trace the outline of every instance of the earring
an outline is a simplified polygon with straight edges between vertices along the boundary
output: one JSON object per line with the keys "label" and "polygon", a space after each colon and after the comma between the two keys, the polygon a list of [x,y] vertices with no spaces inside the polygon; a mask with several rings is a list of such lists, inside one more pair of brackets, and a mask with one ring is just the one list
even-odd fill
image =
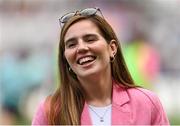
{"label": "earring", "polygon": [[114,56],[110,56],[110,62],[114,62],[115,58]]}
{"label": "earring", "polygon": [[72,70],[70,66],[68,69],[71,73]]}

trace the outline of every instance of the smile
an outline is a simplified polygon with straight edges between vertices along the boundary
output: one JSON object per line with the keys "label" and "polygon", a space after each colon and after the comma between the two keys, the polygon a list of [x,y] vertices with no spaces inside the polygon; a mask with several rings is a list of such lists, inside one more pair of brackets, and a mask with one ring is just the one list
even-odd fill
{"label": "smile", "polygon": [[95,56],[84,56],[86,57],[79,58],[77,61],[77,62],[79,65],[83,65],[90,62],[94,61],[96,58]]}

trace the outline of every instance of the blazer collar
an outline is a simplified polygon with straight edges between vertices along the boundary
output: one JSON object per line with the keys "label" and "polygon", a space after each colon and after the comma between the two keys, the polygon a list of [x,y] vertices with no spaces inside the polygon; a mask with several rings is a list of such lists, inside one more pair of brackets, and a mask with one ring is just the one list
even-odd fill
{"label": "blazer collar", "polygon": [[81,125],[92,125],[92,120],[91,122],[90,114],[88,108],[88,104],[85,102],[82,114],[81,115]]}
{"label": "blazer collar", "polygon": [[126,89],[127,88],[124,88],[120,86],[115,82],[113,82],[113,87],[112,104],[112,117],[111,122],[112,120],[111,124],[114,125],[124,125],[131,124],[131,115],[130,111],[131,111],[130,107],[128,103],[130,103],[130,98]]}
{"label": "blazer collar", "polygon": [[121,106],[126,103],[129,102],[130,98],[129,97],[126,89],[120,86],[114,81],[113,82],[113,91],[112,98],[112,102]]}

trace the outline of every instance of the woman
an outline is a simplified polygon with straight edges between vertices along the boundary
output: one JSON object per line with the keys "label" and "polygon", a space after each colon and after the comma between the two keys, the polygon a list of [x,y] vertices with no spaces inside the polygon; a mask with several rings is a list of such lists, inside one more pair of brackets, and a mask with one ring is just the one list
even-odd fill
{"label": "woman", "polygon": [[62,124],[71,125],[83,125],[88,124],[103,125],[128,124],[126,125],[135,124],[150,124],[148,125],[157,124],[169,124],[168,120],[166,116],[159,100],[155,94],[149,91],[135,86],[133,81],[129,73],[122,54],[120,44],[113,30],[103,17],[96,14],[101,11],[97,8],[88,8],[86,9],[66,14],[60,20],[62,28],[60,37],[59,52],[59,63],[60,79],[61,83],[55,93],[47,98],[45,102],[41,103],[34,117],[32,124],[49,124],[53,125],[57,124],[62,125]]}

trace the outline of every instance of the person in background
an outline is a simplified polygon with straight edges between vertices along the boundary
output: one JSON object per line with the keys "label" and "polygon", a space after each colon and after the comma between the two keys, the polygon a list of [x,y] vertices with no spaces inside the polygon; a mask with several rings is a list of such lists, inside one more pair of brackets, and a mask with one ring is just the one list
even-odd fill
{"label": "person in background", "polygon": [[121,51],[120,43],[115,33],[103,16],[99,8],[85,8],[87,9],[80,10],[66,14],[60,18],[61,29],[58,60],[59,69],[60,83],[55,93],[49,96],[43,101],[40,104],[32,121],[32,125],[108,125],[136,125],[140,124],[147,125],[169,125],[169,122],[158,97],[152,92],[135,85],[133,80],[128,70]]}

